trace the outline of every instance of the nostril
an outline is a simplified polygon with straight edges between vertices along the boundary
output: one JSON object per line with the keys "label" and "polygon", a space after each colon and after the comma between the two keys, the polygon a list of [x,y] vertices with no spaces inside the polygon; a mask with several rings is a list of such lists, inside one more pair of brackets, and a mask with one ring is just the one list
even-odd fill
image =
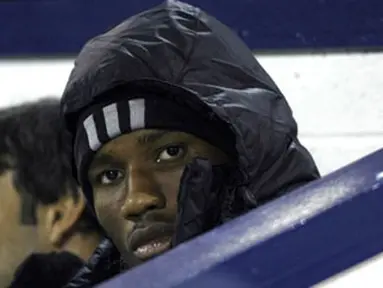
{"label": "nostril", "polygon": [[159,208],[159,205],[153,204],[151,206],[150,204],[147,208],[147,211],[155,210]]}
{"label": "nostril", "polygon": [[148,212],[154,210],[159,209],[161,208],[157,205],[153,204],[154,205],[149,205],[142,209],[136,210],[132,211],[134,210],[129,211],[125,216],[126,219],[136,223],[140,223],[142,219],[143,216]]}
{"label": "nostril", "polygon": [[129,216],[125,217],[125,219],[131,221],[135,223],[139,223],[141,220],[141,215],[127,215]]}
{"label": "nostril", "polygon": [[154,204],[143,205],[140,207],[135,208],[137,209],[130,209],[130,211],[128,211],[127,215],[129,218],[130,219],[139,219],[143,216],[142,215],[149,211],[160,209],[160,205],[155,204],[153,203]]}

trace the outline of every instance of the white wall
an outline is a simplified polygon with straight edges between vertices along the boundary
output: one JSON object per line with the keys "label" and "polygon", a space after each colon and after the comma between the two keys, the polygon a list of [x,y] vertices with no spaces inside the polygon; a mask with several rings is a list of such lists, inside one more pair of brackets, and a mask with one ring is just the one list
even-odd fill
{"label": "white wall", "polygon": [[381,253],[350,268],[312,287],[313,288],[358,288],[362,287],[375,288],[382,288],[383,278],[382,270],[383,266],[383,254]]}
{"label": "white wall", "polygon": [[287,97],[299,125],[300,138],[313,154],[322,173],[327,173],[361,157],[383,146],[383,76],[383,53],[370,54],[305,55],[297,56],[263,56],[260,61],[273,77]]}
{"label": "white wall", "polygon": [[[372,54],[335,54],[327,55],[323,54],[301,55],[261,55],[257,58],[278,84],[292,107],[300,129],[300,138],[313,154],[322,173],[325,174],[343,166],[383,146],[383,69],[383,52]],[[73,60],[16,60],[10,61],[0,60],[0,107],[25,101],[48,95],[59,95],[62,91],[73,64]]]}

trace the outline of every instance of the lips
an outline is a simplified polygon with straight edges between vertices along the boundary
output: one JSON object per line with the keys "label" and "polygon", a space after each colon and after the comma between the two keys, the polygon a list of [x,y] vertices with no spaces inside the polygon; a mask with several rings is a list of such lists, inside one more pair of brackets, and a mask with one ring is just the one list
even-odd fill
{"label": "lips", "polygon": [[165,224],[154,224],[142,228],[138,228],[133,231],[129,238],[128,243],[130,249],[136,257],[142,260],[147,260],[162,253],[166,251],[170,248],[171,244],[171,239],[174,232],[174,228],[173,225]]}

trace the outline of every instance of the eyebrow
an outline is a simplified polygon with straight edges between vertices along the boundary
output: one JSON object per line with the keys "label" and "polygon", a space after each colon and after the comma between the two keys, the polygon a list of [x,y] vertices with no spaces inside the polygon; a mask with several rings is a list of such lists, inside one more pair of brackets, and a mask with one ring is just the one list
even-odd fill
{"label": "eyebrow", "polygon": [[156,132],[153,132],[145,134],[138,136],[137,140],[138,144],[143,145],[153,143],[157,141],[171,133],[172,132],[166,131],[160,131]]}

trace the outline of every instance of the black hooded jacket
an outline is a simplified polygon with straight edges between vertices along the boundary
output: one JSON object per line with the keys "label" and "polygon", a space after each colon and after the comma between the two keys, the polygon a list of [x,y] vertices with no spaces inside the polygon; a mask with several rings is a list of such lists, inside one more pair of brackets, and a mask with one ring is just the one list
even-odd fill
{"label": "black hooded jacket", "polygon": [[13,280],[9,288],[22,288],[63,287],[79,270],[84,264],[83,260],[72,254],[67,252],[63,252],[59,253],[39,254],[33,254],[22,263],[16,272]]}
{"label": "black hooded jacket", "polygon": [[[89,41],[84,47],[77,58],[62,99],[62,108],[68,129],[74,134],[79,117],[84,108],[96,102],[105,92],[123,84],[133,91],[148,91],[174,100],[212,118],[217,117],[227,125],[235,136],[237,158],[235,174],[232,178],[230,191],[231,205],[241,202],[241,214],[319,177],[316,166],[310,154],[300,143],[297,138],[297,126],[289,106],[280,90],[254,57],[250,50],[229,28],[196,7],[178,1],[170,0],[161,5],[131,17],[113,29]],[[75,285],[67,287],[82,287]]]}

